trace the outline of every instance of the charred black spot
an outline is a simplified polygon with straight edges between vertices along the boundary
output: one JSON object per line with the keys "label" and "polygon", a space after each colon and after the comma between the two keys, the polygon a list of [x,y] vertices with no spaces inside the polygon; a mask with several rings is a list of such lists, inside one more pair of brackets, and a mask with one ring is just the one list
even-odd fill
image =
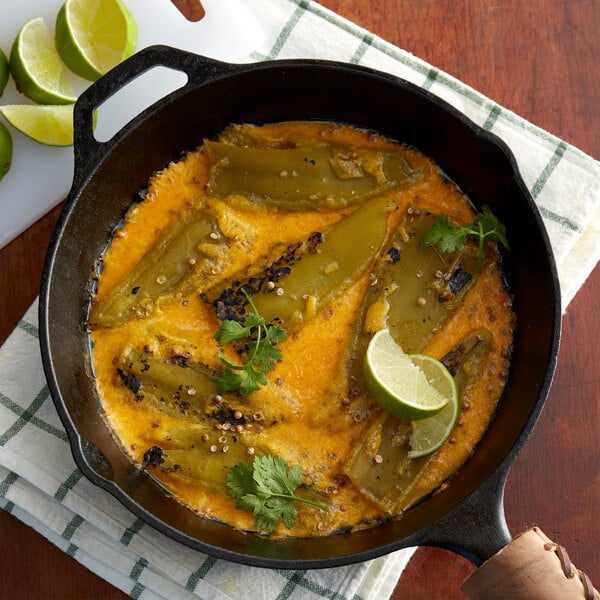
{"label": "charred black spot", "polygon": [[143,372],[144,372],[148,371],[151,367],[146,357],[142,356],[140,356],[140,364],[142,365],[141,370]]}
{"label": "charred black spot", "polygon": [[309,245],[309,252],[316,252],[317,246],[324,242],[324,235],[320,232],[315,232],[310,235],[308,239]]}
{"label": "charred black spot", "polygon": [[453,293],[456,293],[462,289],[472,278],[471,274],[465,271],[460,267],[454,271],[448,281],[448,285],[450,289]]}
{"label": "charred black spot", "polygon": [[242,415],[243,416],[239,418],[235,418],[235,414],[236,410],[228,406],[223,404],[219,404],[211,414],[210,412],[210,416],[218,422],[222,424],[226,423],[230,423],[232,425],[241,425],[246,423],[246,417]]}
{"label": "charred black spot", "polygon": [[400,248],[392,247],[387,253],[392,263],[395,264],[400,260],[401,256],[401,252]]}
{"label": "charred black spot", "polygon": [[140,286],[134,286],[136,287],[132,288],[131,293],[132,295],[136,295],[139,291],[140,290]]}
{"label": "charred black spot", "polygon": [[259,276],[254,276],[245,281],[235,281],[228,287],[222,291],[218,297],[212,299],[206,294],[201,294],[201,299],[206,303],[212,305],[218,318],[222,320],[244,321],[246,314],[247,298],[243,295],[242,290],[250,296],[262,291],[270,291],[266,284],[277,284],[283,278],[291,274],[293,265],[301,259],[303,254],[316,252],[318,247],[325,239],[321,232],[314,232],[305,241],[288,247],[282,255]]}
{"label": "charred black spot", "polygon": [[464,343],[461,343],[458,345],[444,356],[441,361],[446,367],[450,373],[454,376],[457,372],[463,360],[466,347]]}
{"label": "charred black spot", "polygon": [[150,465],[157,466],[164,462],[163,450],[157,446],[153,446],[146,451],[143,457],[142,467],[145,468]]}
{"label": "charred black spot", "polygon": [[179,356],[174,356],[170,358],[168,362],[179,367],[184,368],[188,368],[189,366],[189,362],[191,357],[187,355],[177,355]]}
{"label": "charred black spot", "polygon": [[119,368],[118,367],[117,373],[123,383],[134,395],[135,400],[138,401],[142,400],[145,397],[140,393],[141,385],[141,380],[136,377],[130,373],[128,373]]}

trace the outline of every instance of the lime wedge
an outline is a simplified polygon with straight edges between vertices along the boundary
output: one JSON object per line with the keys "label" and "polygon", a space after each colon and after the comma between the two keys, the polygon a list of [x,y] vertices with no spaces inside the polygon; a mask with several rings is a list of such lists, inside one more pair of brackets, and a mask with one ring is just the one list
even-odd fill
{"label": "lime wedge", "polygon": [[375,334],[369,343],[365,357],[364,372],[367,388],[374,398],[387,412],[401,419],[417,420],[429,418],[440,412],[452,399],[457,393],[456,383],[445,367],[434,359],[427,363],[427,372],[423,371],[395,342],[387,329],[382,329]]}
{"label": "lime wedge", "polygon": [[444,394],[450,394],[450,400],[442,410],[434,416],[423,420],[413,421],[411,435],[409,441],[411,448],[408,454],[408,458],[416,458],[430,454],[441,447],[450,436],[457,422],[459,414],[459,398],[458,389],[454,380],[443,365],[433,358],[422,355],[411,355],[412,361],[424,372],[431,384]]}
{"label": "lime wedge", "polygon": [[55,49],[50,31],[42,17],[37,17],[25,23],[19,32],[13,44],[10,55],[10,69],[18,89],[33,101],[42,104],[64,104],[73,103],[76,99],[68,78],[68,72]]}
{"label": "lime wedge", "polygon": [[13,127],[40,143],[52,146],[68,146],[73,144],[73,104],[67,105],[10,105],[0,106],[0,112]]}
{"label": "lime wedge", "polygon": [[7,58],[3,50],[0,47],[0,96],[1,96],[8,81],[9,77],[9,66]]}
{"label": "lime wedge", "polygon": [[0,122],[0,182],[9,170],[11,165],[13,150],[12,138],[8,130],[4,124]]}
{"label": "lime wedge", "polygon": [[135,20],[128,8],[119,0],[67,0],[62,6],[57,16],[55,35],[55,44],[59,54],[64,62],[73,72],[86,79],[94,81],[114,67],[134,52],[137,41],[137,28]]}

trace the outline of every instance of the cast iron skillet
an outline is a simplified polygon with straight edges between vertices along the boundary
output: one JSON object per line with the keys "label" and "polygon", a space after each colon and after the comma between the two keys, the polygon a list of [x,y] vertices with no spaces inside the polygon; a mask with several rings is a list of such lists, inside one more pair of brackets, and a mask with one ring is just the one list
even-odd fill
{"label": "cast iron skillet", "polygon": [[[364,561],[407,546],[434,545],[452,549],[479,564],[510,541],[503,510],[503,490],[509,467],[534,426],[550,387],[559,344],[561,307],[556,269],[545,229],[508,148],[499,139],[480,128],[435,96],[396,77],[348,64],[310,60],[290,60],[241,65],[226,64],[170,48],[159,46],[146,48],[92,85],[75,106],[75,173],[69,197],[51,241],[45,265],[40,300],[40,334],[44,367],[55,404],[67,431],[78,467],[91,481],[110,492],[138,516],[173,539],[216,557],[256,566],[284,568],[322,568]],[[293,119],[334,120],[368,128],[413,146],[432,157],[478,206],[488,204],[507,229],[511,249],[504,258],[518,321],[510,376],[493,423],[473,456],[441,493],[431,496],[409,510],[403,518],[366,531],[323,538],[276,541],[238,532],[223,524],[200,518],[171,499],[148,475],[131,464],[105,426],[94,387],[86,329],[86,314],[97,263],[117,224],[152,173],[233,122],[265,123]],[[188,83],[143,112],[107,142],[99,143],[93,136],[93,112],[111,95],[145,71],[159,64],[186,73]]]}

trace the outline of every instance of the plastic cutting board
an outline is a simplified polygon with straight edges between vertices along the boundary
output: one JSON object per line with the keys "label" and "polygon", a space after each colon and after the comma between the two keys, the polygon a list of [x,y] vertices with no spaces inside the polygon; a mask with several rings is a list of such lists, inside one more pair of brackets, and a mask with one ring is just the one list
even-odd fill
{"label": "plastic cutting board", "polygon": [[[259,23],[235,0],[201,0],[207,15],[199,22],[187,21],[169,0],[124,0],[136,18],[138,26],[138,49],[155,44],[164,44],[229,62],[247,62],[251,51],[260,47],[263,36]],[[9,126],[13,140],[14,151],[11,170],[0,182],[0,249],[65,198],[70,188],[73,174],[73,148],[57,148],[40,145]],[[184,74],[157,67],[120,91],[99,109],[96,137],[101,141],[108,139],[135,115],[158,99],[185,83]],[[0,22],[0,46],[8,56],[13,41],[22,25],[30,19],[42,16],[53,33],[56,15],[64,0],[2,0],[2,18]],[[0,100],[0,104],[14,104],[31,103],[26,97],[17,93],[12,77]],[[89,83],[74,77],[76,91],[82,91]]]}

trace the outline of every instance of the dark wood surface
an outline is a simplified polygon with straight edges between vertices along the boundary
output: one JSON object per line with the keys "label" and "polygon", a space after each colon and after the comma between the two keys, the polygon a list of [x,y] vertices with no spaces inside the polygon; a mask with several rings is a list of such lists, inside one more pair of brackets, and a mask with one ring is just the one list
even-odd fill
{"label": "dark wood surface", "polygon": [[[596,0],[471,0],[462,3],[451,0],[322,0],[322,4],[460,79],[506,107],[600,159],[600,81],[597,76],[600,57],[600,13]],[[514,534],[533,524],[539,524],[547,535],[566,546],[573,561],[598,584],[600,580],[600,456],[599,452],[600,384],[597,340],[600,336],[600,269],[596,268],[569,308],[564,320],[564,332],[554,384],[538,426],[510,472],[504,504],[510,529]],[[122,599],[124,595],[76,562],[12,516],[0,510],[0,599]],[[0,251],[0,343],[4,341],[37,295],[44,252],[58,214],[57,208]],[[465,560],[444,550],[420,548],[400,578],[393,596],[394,600],[461,600],[460,583],[474,568]],[[0,201],[19,201],[0,196]]]}

